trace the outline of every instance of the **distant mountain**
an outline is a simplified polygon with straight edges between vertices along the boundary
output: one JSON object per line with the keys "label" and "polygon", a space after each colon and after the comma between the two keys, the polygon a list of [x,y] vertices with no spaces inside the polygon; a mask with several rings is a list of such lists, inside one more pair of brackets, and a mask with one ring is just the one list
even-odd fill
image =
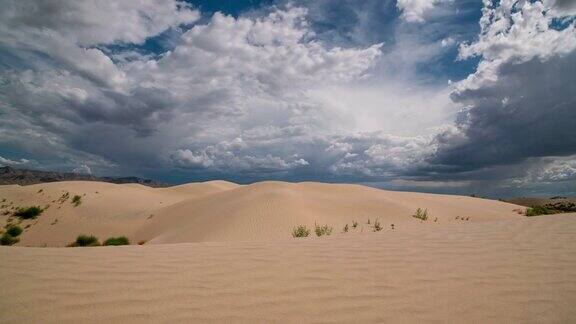
{"label": "distant mountain", "polygon": [[167,184],[148,179],[144,179],[137,177],[97,177],[92,175],[51,171],[46,171],[23,169],[18,169],[8,166],[0,167],[0,185],[12,184],[27,185],[41,183],[63,181],[100,181],[120,184],[125,183],[136,183],[152,187],[167,187]]}

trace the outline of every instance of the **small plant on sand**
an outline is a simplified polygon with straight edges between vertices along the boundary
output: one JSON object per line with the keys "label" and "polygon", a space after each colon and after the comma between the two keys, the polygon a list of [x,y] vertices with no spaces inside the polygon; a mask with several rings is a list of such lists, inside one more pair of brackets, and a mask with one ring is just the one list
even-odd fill
{"label": "small plant on sand", "polygon": [[100,244],[98,240],[95,236],[91,235],[90,236],[86,235],[79,235],[76,240],[72,243],[67,246],[70,247],[82,247],[99,246]]}
{"label": "small plant on sand", "polygon": [[367,224],[370,225],[371,223],[370,219],[368,219]]}
{"label": "small plant on sand", "polygon": [[138,245],[143,245],[148,241],[144,240],[140,240],[139,242],[138,240]]}
{"label": "small plant on sand", "polygon": [[81,203],[81,196],[77,195],[75,195],[72,199],[71,203],[76,207],[80,205]]}
{"label": "small plant on sand", "polygon": [[63,203],[70,197],[70,193],[69,192],[65,192],[59,197],[58,202],[62,204]]}
{"label": "small plant on sand", "polygon": [[8,233],[4,233],[0,238],[0,245],[2,245],[9,246],[19,242],[19,239],[15,237],[14,237]]}
{"label": "small plant on sand", "polygon": [[412,216],[415,218],[417,218],[423,221],[426,221],[428,218],[428,213],[427,209],[422,210],[421,208],[417,208],[416,213]]}
{"label": "small plant on sand", "polygon": [[310,230],[304,225],[299,225],[293,228],[292,235],[294,238],[307,237],[310,235]]}
{"label": "small plant on sand", "polygon": [[349,226],[350,225],[346,224],[343,229],[343,232],[346,233],[349,231]]}
{"label": "small plant on sand", "polygon": [[121,237],[111,237],[104,241],[103,245],[108,246],[130,245],[128,238],[124,236],[119,236]]}
{"label": "small plant on sand", "polygon": [[330,235],[332,232],[333,228],[327,225],[326,224],[321,226],[317,224],[315,224],[315,232],[318,237],[320,237],[326,235]]}
{"label": "small plant on sand", "polygon": [[30,207],[24,207],[18,208],[14,214],[14,216],[18,217],[21,219],[30,219],[34,218],[39,215],[43,212],[42,208],[38,206],[32,206]]}
{"label": "small plant on sand", "polygon": [[380,231],[383,229],[383,228],[378,220],[375,220],[374,223],[374,230],[375,232]]}
{"label": "small plant on sand", "polygon": [[23,231],[23,230],[20,226],[16,225],[11,225],[7,227],[6,232],[8,234],[12,236],[13,237],[18,237]]}
{"label": "small plant on sand", "polygon": [[355,230],[356,229],[358,225],[358,222],[357,221],[353,221],[352,226]]}

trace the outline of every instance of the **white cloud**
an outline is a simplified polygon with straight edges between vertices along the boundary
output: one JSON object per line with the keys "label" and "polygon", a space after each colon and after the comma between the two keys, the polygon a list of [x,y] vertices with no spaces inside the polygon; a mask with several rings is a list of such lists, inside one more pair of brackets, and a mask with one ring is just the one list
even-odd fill
{"label": "white cloud", "polygon": [[[503,165],[511,165],[533,159],[573,154],[576,143],[573,136],[576,107],[573,96],[576,82],[576,32],[574,20],[568,20],[564,27],[553,26],[559,15],[542,1],[508,1],[496,3],[485,1],[481,23],[481,31],[478,41],[471,44],[463,44],[459,50],[462,59],[480,55],[481,59],[476,72],[456,84],[451,98],[463,107],[454,127],[436,137],[439,147],[435,162],[449,172],[465,172],[484,170]],[[492,176],[507,177],[505,173]]]}
{"label": "white cloud", "polygon": [[431,12],[438,4],[445,0],[397,0],[397,6],[400,11],[402,11],[402,18],[408,22],[415,22],[420,23],[425,21],[425,16]]}

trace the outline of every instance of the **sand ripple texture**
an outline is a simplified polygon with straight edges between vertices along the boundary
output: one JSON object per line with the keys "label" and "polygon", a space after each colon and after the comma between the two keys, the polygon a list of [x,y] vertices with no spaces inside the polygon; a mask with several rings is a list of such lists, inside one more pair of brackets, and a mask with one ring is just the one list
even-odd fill
{"label": "sand ripple texture", "polygon": [[576,319],[576,214],[476,223],[456,223],[440,227],[423,226],[404,231],[387,229],[381,232],[334,236],[326,239],[297,239],[263,242],[232,242],[169,244],[137,246],[80,248],[42,248],[0,247],[0,323],[125,323],[129,322],[146,323],[353,323],[574,323]]}

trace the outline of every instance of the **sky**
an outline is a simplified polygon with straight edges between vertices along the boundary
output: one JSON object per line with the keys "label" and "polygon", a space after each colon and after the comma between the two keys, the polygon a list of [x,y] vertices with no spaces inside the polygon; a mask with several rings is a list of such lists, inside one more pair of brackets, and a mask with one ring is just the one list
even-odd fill
{"label": "sky", "polygon": [[576,1],[566,0],[315,0],[204,0],[194,1],[160,0],[0,0],[0,164],[15,167],[117,176],[140,176],[170,183],[223,179],[243,183],[267,180],[359,183],[387,189],[502,197],[576,194]]}

